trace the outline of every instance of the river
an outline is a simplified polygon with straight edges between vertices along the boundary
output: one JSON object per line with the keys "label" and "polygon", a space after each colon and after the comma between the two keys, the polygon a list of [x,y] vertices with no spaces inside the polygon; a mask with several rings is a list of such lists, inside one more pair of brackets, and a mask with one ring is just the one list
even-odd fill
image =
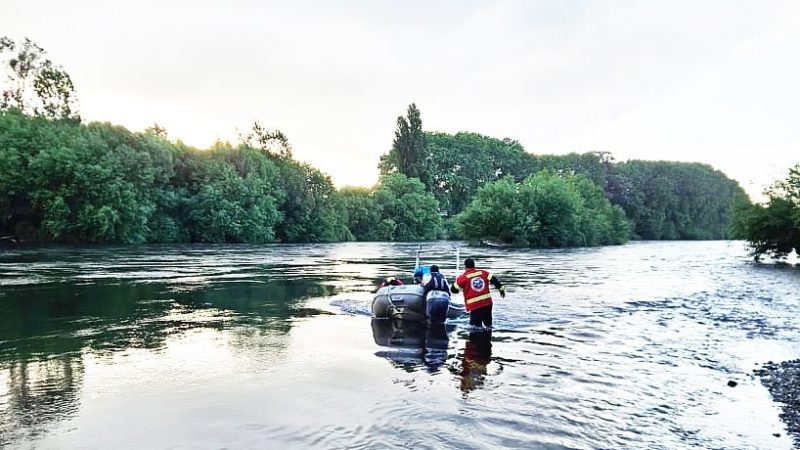
{"label": "river", "polygon": [[[438,329],[374,321],[370,316],[371,290],[381,276],[410,274],[417,244],[351,243],[322,245],[66,247],[22,248],[0,252],[0,448],[318,448],[789,449],[793,444],[778,416],[779,408],[752,372],[766,362],[799,358],[800,269],[750,262],[742,242],[637,242],[615,247],[561,250],[511,250],[462,246],[462,257],[472,256],[507,284],[508,296],[495,302],[492,334],[473,332],[463,318]],[[454,272],[453,242],[424,243],[423,260],[438,263],[451,279]]]}

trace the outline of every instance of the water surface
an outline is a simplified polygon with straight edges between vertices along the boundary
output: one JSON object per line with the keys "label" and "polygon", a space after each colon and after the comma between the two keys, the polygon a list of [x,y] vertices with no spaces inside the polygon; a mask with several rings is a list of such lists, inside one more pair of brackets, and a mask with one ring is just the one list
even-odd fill
{"label": "water surface", "polygon": [[[563,449],[613,448],[676,449],[684,448],[773,449],[792,448],[776,405],[751,372],[764,362],[797,358],[800,273],[796,268],[751,264],[741,242],[645,242],[616,247],[570,250],[511,250],[462,247],[462,256],[473,256],[508,284],[508,296],[495,304],[495,326],[491,334],[474,332],[462,318],[437,329],[372,320],[369,315],[370,289],[382,275],[410,275],[416,245],[380,243],[266,246],[169,246],[21,249],[0,253],[0,446],[15,448],[540,448]],[[453,273],[452,243],[425,244],[427,258]]]}

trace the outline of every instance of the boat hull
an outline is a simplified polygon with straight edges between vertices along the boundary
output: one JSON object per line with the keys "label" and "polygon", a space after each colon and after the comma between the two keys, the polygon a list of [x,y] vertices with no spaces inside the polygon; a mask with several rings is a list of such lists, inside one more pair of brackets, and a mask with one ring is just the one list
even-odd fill
{"label": "boat hull", "polygon": [[[407,321],[422,322],[429,321],[426,312],[427,303],[423,295],[423,288],[419,285],[403,285],[399,286],[387,286],[379,289],[373,300],[372,307],[373,316],[377,318],[388,318]],[[464,304],[455,303],[450,298],[446,318],[453,319],[465,314]],[[449,297],[446,293],[438,291],[432,291],[427,295],[431,298]]]}

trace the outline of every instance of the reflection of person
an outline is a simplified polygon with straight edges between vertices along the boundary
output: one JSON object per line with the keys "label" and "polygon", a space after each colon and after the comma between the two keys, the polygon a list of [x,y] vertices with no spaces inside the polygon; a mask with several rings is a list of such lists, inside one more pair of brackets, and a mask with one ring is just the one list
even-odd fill
{"label": "reflection of person", "polygon": [[376,356],[389,359],[396,365],[408,371],[412,371],[423,365],[430,372],[436,372],[445,364],[448,358],[449,333],[455,327],[442,324],[425,324],[416,322],[373,318],[372,323],[373,336],[376,344],[382,347],[389,347],[389,349],[377,352]]}
{"label": "reflection of person", "polygon": [[461,391],[468,392],[482,386],[484,384],[487,373],[487,367],[491,359],[491,330],[482,330],[470,332],[469,339],[465,344],[461,374]]}
{"label": "reflection of person", "polygon": [[429,372],[436,372],[447,360],[448,355],[447,352],[449,341],[446,325],[442,323],[433,323],[428,325],[425,336],[425,352],[423,356],[424,363]]}
{"label": "reflection of person", "polygon": [[[446,318],[449,306],[449,297],[451,292],[450,287],[444,275],[440,273],[437,264],[430,266],[430,280],[424,286],[423,291],[423,295],[426,299],[426,314],[430,322],[437,323],[443,323]],[[446,295],[428,295],[430,292],[443,292]]]}
{"label": "reflection of person", "polygon": [[487,327],[492,327],[492,298],[489,289],[489,282],[500,292],[501,297],[505,298],[505,291],[503,286],[499,279],[486,270],[476,269],[474,260],[470,258],[465,260],[465,271],[457,277],[455,284],[452,288],[452,292],[456,293],[460,289],[464,291],[464,296],[466,309],[470,314],[470,324],[473,326],[479,326],[483,325]]}

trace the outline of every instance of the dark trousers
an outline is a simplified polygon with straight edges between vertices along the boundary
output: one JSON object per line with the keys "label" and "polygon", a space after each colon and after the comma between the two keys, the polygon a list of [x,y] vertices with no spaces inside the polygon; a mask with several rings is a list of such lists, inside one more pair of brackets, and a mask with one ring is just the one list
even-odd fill
{"label": "dark trousers", "polygon": [[475,326],[480,326],[482,325],[488,327],[492,327],[492,304],[489,305],[470,312],[470,325]]}
{"label": "dark trousers", "polygon": [[429,322],[434,323],[444,323],[447,317],[449,306],[449,299],[444,297],[435,297],[427,300],[426,311]]}

